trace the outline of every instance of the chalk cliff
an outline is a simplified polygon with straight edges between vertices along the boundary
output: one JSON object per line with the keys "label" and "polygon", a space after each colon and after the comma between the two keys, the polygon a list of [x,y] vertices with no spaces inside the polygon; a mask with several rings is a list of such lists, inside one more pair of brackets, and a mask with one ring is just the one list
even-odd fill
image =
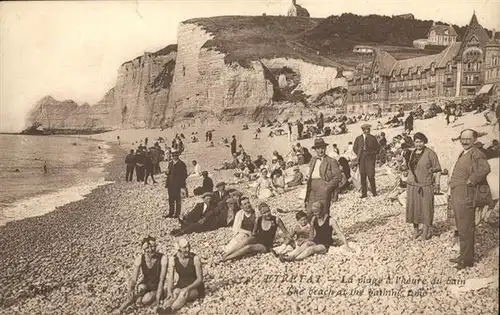
{"label": "chalk cliff", "polygon": [[124,128],[151,128],[170,125],[185,120],[212,121],[241,119],[246,120],[268,118],[283,111],[283,106],[301,108],[305,105],[324,106],[338,106],[342,91],[339,87],[347,87],[342,68],[334,61],[319,55],[315,50],[306,47],[295,40],[296,34],[316,25],[320,19],[277,17],[216,17],[185,21],[179,25],[177,43],[154,53],[147,53],[124,63],[119,68],[115,86],[95,105],[78,105],[72,101],[59,102],[50,97],[40,100],[26,118],[28,127],[38,122],[45,128],[68,130],[108,130]]}
{"label": "chalk cliff", "polygon": [[99,131],[126,128],[139,128],[159,126],[163,123],[166,108],[168,104],[169,89],[172,81],[177,45],[170,45],[154,53],[147,53],[124,63],[119,68],[115,87],[109,90],[99,102],[92,106],[85,103],[79,106],[73,101],[69,100],[60,102],[49,96],[42,98],[28,114],[26,120],[26,125],[40,124],[46,129],[64,130]]}
{"label": "chalk cliff", "polygon": [[[300,94],[304,96],[302,103],[306,103],[326,91],[339,87],[347,87],[347,82],[338,67],[313,64],[297,57],[263,58],[255,58],[244,63],[237,60],[228,62],[228,54],[215,47],[206,45],[216,38],[195,21],[181,23],[178,32],[178,52],[167,112],[167,117],[175,122],[186,119],[198,118],[202,120],[209,119],[230,120],[237,116],[243,116],[254,119],[259,118],[259,113],[269,114],[268,110],[262,111],[263,107],[268,108],[277,102],[294,101],[293,94]],[[277,54],[281,45],[276,44]]]}

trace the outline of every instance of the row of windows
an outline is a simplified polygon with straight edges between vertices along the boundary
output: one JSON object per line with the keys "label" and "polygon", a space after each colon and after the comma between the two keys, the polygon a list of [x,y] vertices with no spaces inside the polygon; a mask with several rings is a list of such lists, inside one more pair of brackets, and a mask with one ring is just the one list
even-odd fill
{"label": "row of windows", "polygon": [[409,90],[411,91],[401,91],[391,92],[389,95],[389,99],[392,100],[416,99],[418,99],[430,97],[434,97],[435,93],[434,89],[429,89],[427,90],[415,91]]}
{"label": "row of windows", "polygon": [[352,96],[352,102],[354,103],[359,102],[374,101],[378,100],[378,94],[376,93],[373,93],[369,94],[357,94]]}
{"label": "row of windows", "polygon": [[500,68],[495,68],[497,69],[491,69],[486,71],[485,76],[486,76],[486,80],[498,78],[500,78]]}
{"label": "row of windows", "polygon": [[[427,89],[429,90],[411,91],[413,90],[407,91],[397,91],[389,93],[389,100],[395,100],[416,99],[420,99],[430,97],[435,97],[435,89]],[[371,94],[357,94],[352,96],[352,103],[358,103],[372,101],[376,101],[381,98],[376,92]]]}
{"label": "row of windows", "polygon": [[489,65],[494,66],[499,66],[500,64],[500,56],[493,56],[491,59],[491,64]]}
{"label": "row of windows", "polygon": [[482,67],[482,62],[468,62],[470,63],[466,63],[465,66],[466,71],[480,71]]}
{"label": "row of windows", "polygon": [[426,79],[415,79],[402,81],[392,82],[391,81],[390,86],[391,88],[407,86],[417,86],[428,83],[432,83],[436,82],[436,77],[434,76],[431,77]]}
{"label": "row of windows", "polygon": [[475,75],[469,74],[471,75],[465,75],[464,78],[464,83],[467,84],[479,84],[479,75]]}

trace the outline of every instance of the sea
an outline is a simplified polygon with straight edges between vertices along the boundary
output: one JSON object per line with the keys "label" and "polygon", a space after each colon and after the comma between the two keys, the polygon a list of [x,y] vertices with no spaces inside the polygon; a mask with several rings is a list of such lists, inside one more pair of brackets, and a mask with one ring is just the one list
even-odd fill
{"label": "sea", "polygon": [[64,204],[82,199],[95,188],[108,183],[105,179],[104,165],[112,159],[112,155],[108,151],[108,147],[105,143],[78,136],[40,136],[0,134],[0,227],[8,223],[8,222],[45,214]]}

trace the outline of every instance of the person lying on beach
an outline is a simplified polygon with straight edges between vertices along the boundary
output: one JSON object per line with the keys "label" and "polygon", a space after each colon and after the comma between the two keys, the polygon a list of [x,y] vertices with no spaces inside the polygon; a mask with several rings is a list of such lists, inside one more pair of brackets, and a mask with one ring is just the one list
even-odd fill
{"label": "person lying on beach", "polygon": [[312,210],[313,216],[311,220],[311,226],[313,227],[311,236],[314,240],[305,242],[294,251],[294,257],[291,253],[284,255],[280,255],[280,261],[293,261],[302,260],[310,256],[317,254],[326,254],[331,246],[334,244],[333,239],[333,233],[335,233],[340,239],[343,244],[345,244],[347,250],[354,251],[349,245],[336,220],[331,217],[328,213],[329,209],[326,209],[321,201],[317,201],[312,206]]}
{"label": "person lying on beach", "polygon": [[290,253],[291,256],[296,256],[293,251],[298,248],[304,243],[308,241],[312,241],[311,234],[312,236],[312,227],[310,223],[307,219],[307,214],[303,211],[297,211],[296,216],[297,224],[293,227],[283,244],[279,246],[272,249],[271,252],[277,256],[283,254]]}
{"label": "person lying on beach", "polygon": [[253,208],[248,197],[244,196],[240,198],[241,210],[236,213],[234,218],[232,230],[233,230],[233,235],[231,239],[227,245],[223,248],[224,256],[228,256],[234,253],[235,249],[240,248],[244,245],[246,245],[251,236],[257,221],[257,213]]}
{"label": "person lying on beach", "polygon": [[[186,303],[205,297],[205,288],[203,278],[203,272],[201,260],[195,253],[191,252],[190,244],[187,238],[182,237],[177,240],[176,245],[179,251],[173,256],[168,259],[167,286],[167,291],[165,304],[165,308],[157,307],[157,314],[171,314],[185,306]],[[178,276],[178,280],[174,286],[175,272]]]}
{"label": "person lying on beach", "polygon": [[[140,306],[143,305],[149,305],[153,303],[158,303],[163,297],[164,282],[167,270],[167,264],[168,260],[167,256],[157,251],[156,239],[150,236],[142,239],[141,246],[143,250],[143,254],[137,257],[134,262],[133,272],[128,285],[128,292],[126,300],[120,307],[113,312],[113,314],[121,314],[126,308],[135,303]],[[137,285],[138,276],[142,270],[143,280]]]}
{"label": "person lying on beach", "polygon": [[240,246],[235,247],[231,253],[224,256],[221,261],[222,262],[233,260],[249,255],[254,255],[260,253],[266,253],[271,251],[275,238],[278,227],[285,235],[288,235],[288,231],[280,218],[271,214],[270,206],[263,202],[259,204],[258,209],[261,215],[258,217],[252,233],[252,237],[245,242],[240,243]]}
{"label": "person lying on beach", "polygon": [[212,192],[205,192],[202,196],[203,202],[196,204],[192,211],[185,215],[181,215],[179,219],[180,225],[181,225],[180,229],[174,229],[170,234],[174,236],[180,236],[184,234],[199,233],[207,231],[212,229],[214,221],[217,217],[214,204],[212,202]]}
{"label": "person lying on beach", "polygon": [[237,153],[233,153],[232,156],[232,162],[224,162],[220,168],[214,168],[214,170],[221,170],[236,169],[239,164],[238,156]]}

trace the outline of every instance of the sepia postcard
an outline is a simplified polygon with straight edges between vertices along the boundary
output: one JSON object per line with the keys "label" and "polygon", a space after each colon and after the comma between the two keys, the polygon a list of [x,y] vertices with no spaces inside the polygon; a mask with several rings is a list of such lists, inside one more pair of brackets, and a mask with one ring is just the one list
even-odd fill
{"label": "sepia postcard", "polygon": [[0,315],[104,314],[425,314],[498,314],[500,110],[500,2],[496,0],[474,1],[384,0],[198,0],[116,1],[7,1],[0,4]]}

